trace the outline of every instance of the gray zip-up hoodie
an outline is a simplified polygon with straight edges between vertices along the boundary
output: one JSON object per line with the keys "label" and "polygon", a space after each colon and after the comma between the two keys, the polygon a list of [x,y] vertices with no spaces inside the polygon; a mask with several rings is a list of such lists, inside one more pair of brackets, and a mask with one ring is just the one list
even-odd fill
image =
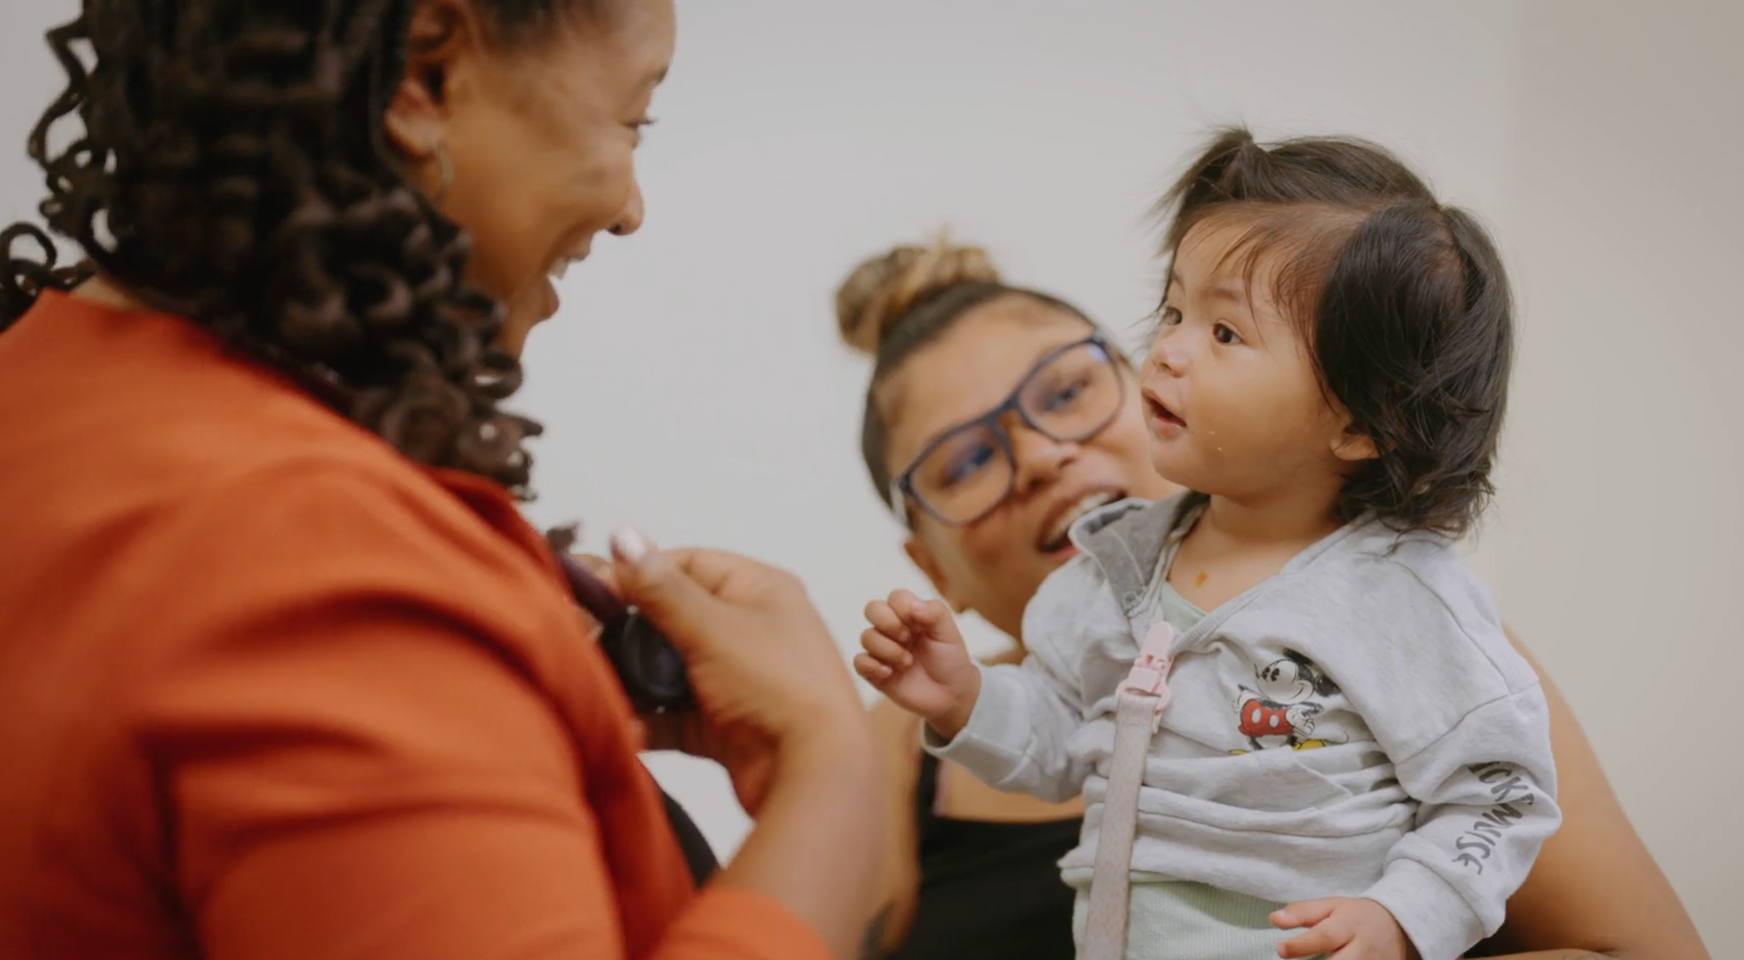
{"label": "gray zip-up hoodie", "polygon": [[[1506,901],[1524,879],[1541,845],[1559,824],[1546,702],[1535,673],[1505,638],[1493,600],[1444,539],[1361,522],[1347,526],[1294,558],[1281,573],[1215,610],[1175,641],[1170,703],[1146,760],[1132,863],[1134,872],[1198,882],[1276,902],[1345,895],[1375,899],[1392,912],[1425,960],[1451,960],[1500,927]],[[993,786],[1061,802],[1082,792],[1087,805],[1080,845],[1060,862],[1067,882],[1082,888],[1090,882],[1113,739],[1116,694],[1154,617],[1159,560],[1169,533],[1202,498],[1184,495],[1154,504],[1128,501],[1095,511],[1075,524],[1070,535],[1082,553],[1048,578],[1024,614],[1024,638],[1030,654],[1022,665],[984,667],[982,691],[966,727],[949,745],[928,736],[928,750],[966,767]]]}

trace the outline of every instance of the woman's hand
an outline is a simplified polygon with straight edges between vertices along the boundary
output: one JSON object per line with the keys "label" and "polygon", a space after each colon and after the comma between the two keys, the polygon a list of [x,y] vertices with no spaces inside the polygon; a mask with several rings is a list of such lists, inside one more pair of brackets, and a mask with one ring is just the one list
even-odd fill
{"label": "woman's hand", "polygon": [[827,629],[797,579],[777,569],[737,555],[707,550],[656,551],[634,532],[614,536],[612,580],[626,601],[635,605],[661,629],[684,656],[699,708],[687,715],[644,718],[651,746],[670,746],[723,763],[730,774],[742,806],[756,816],[779,764],[811,755],[855,751],[870,756],[871,727]]}
{"label": "woman's hand", "polygon": [[742,887],[777,900],[817,931],[838,958],[856,956],[876,902],[879,861],[887,817],[870,722],[828,631],[796,578],[772,568],[732,554],[694,550],[657,552],[640,537],[628,532],[614,536],[615,580],[625,599],[639,607],[684,654],[699,707],[692,716],[678,719],[682,740],[695,752],[724,763],[742,803],[757,821],[749,837],[713,883]]}

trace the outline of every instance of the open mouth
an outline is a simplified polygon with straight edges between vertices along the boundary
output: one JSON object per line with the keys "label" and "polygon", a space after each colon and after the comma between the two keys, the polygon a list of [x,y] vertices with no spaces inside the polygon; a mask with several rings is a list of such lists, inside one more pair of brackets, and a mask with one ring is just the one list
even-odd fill
{"label": "open mouth", "polygon": [[1143,397],[1148,417],[1155,423],[1171,425],[1180,428],[1185,428],[1185,423],[1183,419],[1154,398],[1148,394]]}
{"label": "open mouth", "polygon": [[547,273],[551,280],[561,280],[566,274],[569,268],[585,259],[585,255],[569,255],[556,262]]}
{"label": "open mouth", "polygon": [[1053,554],[1071,547],[1068,535],[1071,527],[1076,521],[1092,511],[1125,498],[1124,491],[1104,489],[1088,493],[1061,511],[1043,531],[1037,542],[1037,549],[1046,554]]}

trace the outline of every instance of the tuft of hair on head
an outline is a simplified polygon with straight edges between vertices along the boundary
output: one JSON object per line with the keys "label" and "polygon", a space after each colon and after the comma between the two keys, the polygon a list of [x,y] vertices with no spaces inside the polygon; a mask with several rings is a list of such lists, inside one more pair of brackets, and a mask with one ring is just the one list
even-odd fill
{"label": "tuft of hair on head", "polygon": [[969,284],[1000,284],[1001,276],[987,253],[982,247],[952,244],[948,230],[940,229],[930,245],[903,244],[861,262],[838,287],[835,299],[837,327],[844,342],[854,349],[875,358],[900,321],[919,304],[937,294]]}
{"label": "tuft of hair on head", "polygon": [[888,434],[885,407],[895,401],[882,388],[915,356],[953,330],[979,307],[1008,297],[1024,298],[1081,320],[1088,330],[1095,327],[1080,309],[1046,293],[1006,284],[986,251],[978,246],[953,244],[947,231],[940,230],[929,245],[902,244],[860,263],[838,287],[835,308],[837,330],[846,344],[874,359],[862,420],[861,451],[871,479],[881,499],[890,505],[890,471],[886,463]]}
{"label": "tuft of hair on head", "polygon": [[1350,416],[1353,431],[1373,439],[1379,456],[1356,466],[1347,477],[1336,507],[1341,520],[1373,515],[1397,529],[1461,537],[1474,525],[1494,491],[1491,477],[1499,444],[1513,354],[1513,306],[1506,272],[1489,233],[1468,212],[1442,204],[1423,180],[1386,149],[1355,137],[1305,137],[1262,145],[1243,127],[1218,129],[1183,176],[1163,195],[1154,212],[1165,221],[1163,255],[1171,261],[1194,228],[1213,222],[1241,228],[1227,250],[1251,288],[1263,265],[1270,267],[1268,291],[1306,343],[1328,400]]}

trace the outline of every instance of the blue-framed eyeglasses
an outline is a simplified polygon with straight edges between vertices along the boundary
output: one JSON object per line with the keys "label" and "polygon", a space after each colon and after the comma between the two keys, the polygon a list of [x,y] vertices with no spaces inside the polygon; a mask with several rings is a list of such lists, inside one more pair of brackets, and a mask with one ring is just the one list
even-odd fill
{"label": "blue-framed eyeglasses", "polygon": [[1009,497],[1016,484],[1017,469],[1006,418],[1014,412],[1028,428],[1057,442],[1082,442],[1101,432],[1117,417],[1123,403],[1126,379],[1121,370],[1124,364],[1100,332],[1058,348],[1041,358],[1003,402],[972,420],[951,427],[933,439],[891,483],[890,502],[906,522],[905,501],[911,501],[945,525],[965,526],[989,514]]}

